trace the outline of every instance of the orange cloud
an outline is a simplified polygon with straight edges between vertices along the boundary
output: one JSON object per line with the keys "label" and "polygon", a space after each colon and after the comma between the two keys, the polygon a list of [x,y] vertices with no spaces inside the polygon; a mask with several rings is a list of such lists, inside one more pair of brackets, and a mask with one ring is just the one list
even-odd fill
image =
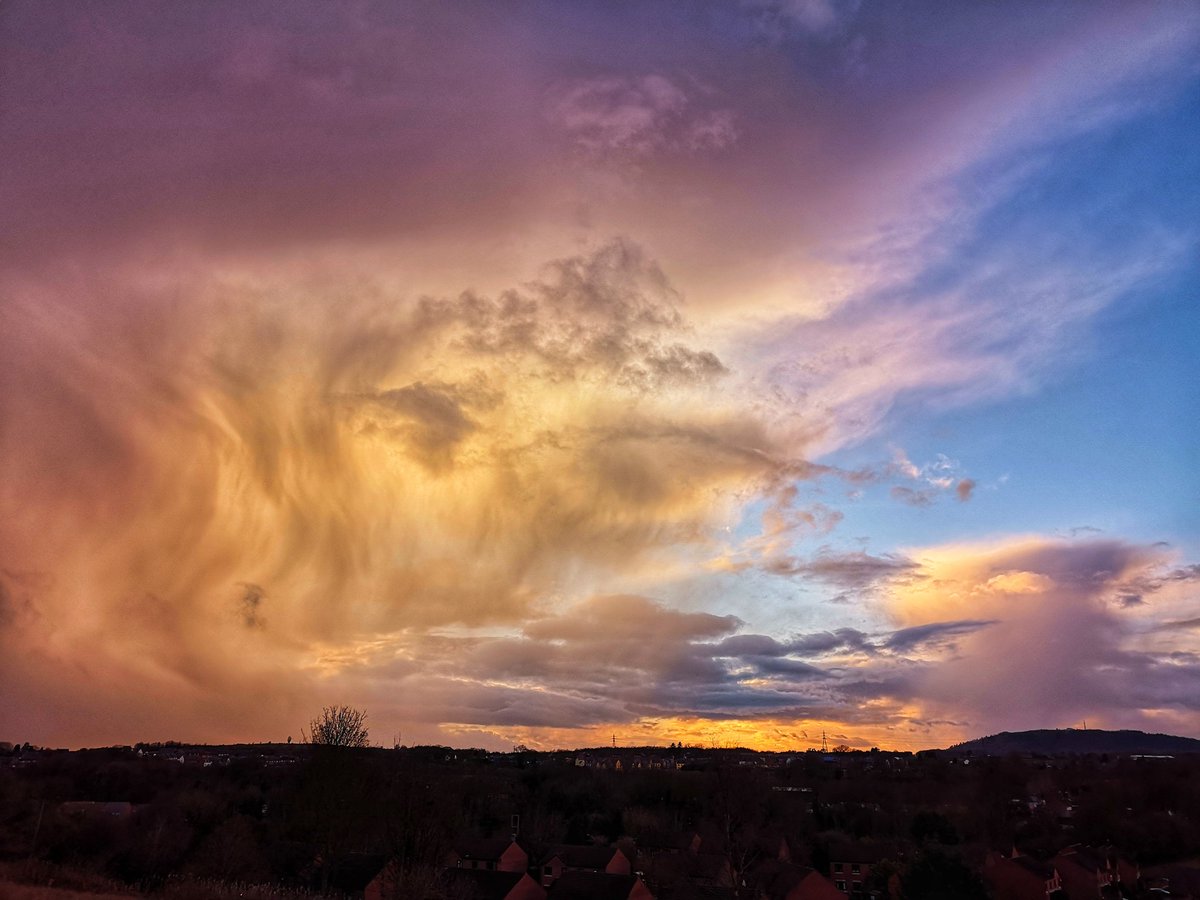
{"label": "orange cloud", "polygon": [[1123,611],[1121,599],[1135,583],[1156,591],[1169,584],[1171,557],[1165,549],[1097,538],[1075,541],[1028,537],[994,543],[926,548],[913,556],[920,561],[922,577],[892,586],[885,608],[901,624],[965,616],[989,619],[995,625],[954,638],[955,652],[914,674],[907,688],[931,717],[939,710],[973,710],[980,730],[1071,725],[1079,719],[1143,726],[1163,710],[1174,709],[1177,716],[1194,722],[1198,710],[1190,696],[1195,676],[1171,663],[1162,647],[1147,653],[1137,618]]}
{"label": "orange cloud", "polygon": [[186,306],[163,304],[158,297],[98,293],[87,316],[58,297],[27,304],[0,341],[11,377],[0,404],[7,427],[0,450],[6,473],[0,544],[11,594],[2,637],[14,668],[71,696],[100,680],[134,707],[177,688],[193,695],[234,693],[243,679],[287,681],[286,696],[303,697],[326,645],[355,645],[364,636],[437,626],[519,623],[558,598],[585,596],[614,571],[627,579],[710,543],[715,528],[733,520],[742,500],[807,472],[796,445],[785,451],[765,423],[713,388],[728,373],[715,353],[695,345],[665,276],[634,246],[617,241],[592,254],[552,263],[541,280],[500,295],[393,301],[365,292],[332,309],[304,292],[282,293],[233,281],[196,284]]}

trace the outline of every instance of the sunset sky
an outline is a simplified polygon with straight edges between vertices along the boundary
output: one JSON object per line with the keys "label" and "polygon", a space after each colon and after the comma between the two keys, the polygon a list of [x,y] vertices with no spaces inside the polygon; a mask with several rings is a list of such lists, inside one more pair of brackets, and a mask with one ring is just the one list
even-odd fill
{"label": "sunset sky", "polygon": [[1200,4],[1185,2],[927,3],[886,0],[714,0],[710,2],[8,2],[0,4],[0,739],[70,747],[171,739],[216,742],[295,739],[324,704],[366,708],[373,743],[539,748],[683,742],[788,749],[830,742],[919,750],[1001,730],[1080,725],[1200,734]]}

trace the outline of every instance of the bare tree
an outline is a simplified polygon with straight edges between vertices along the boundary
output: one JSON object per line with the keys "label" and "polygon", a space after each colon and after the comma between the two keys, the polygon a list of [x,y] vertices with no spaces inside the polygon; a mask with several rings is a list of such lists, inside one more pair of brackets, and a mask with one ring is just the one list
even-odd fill
{"label": "bare tree", "polygon": [[309,742],[313,744],[342,747],[368,747],[368,731],[366,725],[367,715],[365,711],[346,706],[331,706],[323,708],[320,716],[311,721],[310,726]]}

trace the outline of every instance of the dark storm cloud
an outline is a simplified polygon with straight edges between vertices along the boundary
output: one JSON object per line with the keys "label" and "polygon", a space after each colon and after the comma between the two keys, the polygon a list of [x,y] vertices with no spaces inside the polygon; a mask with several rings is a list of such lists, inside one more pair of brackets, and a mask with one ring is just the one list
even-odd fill
{"label": "dark storm cloud", "polygon": [[239,606],[242,619],[247,628],[263,628],[266,624],[262,614],[262,608],[266,599],[265,593],[261,586],[249,583],[243,583],[238,586],[243,591],[239,601]]}
{"label": "dark storm cloud", "polygon": [[862,632],[852,628],[841,628],[833,631],[808,634],[797,637],[788,642],[788,646],[795,652],[806,655],[819,655],[844,651],[868,651],[874,649],[874,645],[868,640],[868,636]]}
{"label": "dark storm cloud", "polygon": [[1168,585],[1200,582],[1200,565],[1189,565],[1151,574],[1144,574],[1123,582],[1116,587],[1117,601],[1122,607],[1133,607],[1142,605],[1147,602],[1147,598],[1157,593]]}
{"label": "dark storm cloud", "polygon": [[[911,693],[914,673],[953,647],[953,640],[992,624],[981,621],[936,622],[872,636],[853,629],[801,635],[782,641],[763,634],[736,634],[743,624],[735,617],[682,612],[641,596],[598,597],[526,625],[521,636],[508,638],[465,638],[448,645],[413,646],[416,652],[430,655],[418,670],[441,681],[438,689],[452,708],[464,705],[471,711],[464,725],[539,724],[556,728],[571,728],[569,718],[553,719],[552,710],[570,713],[579,701],[614,722],[629,722],[640,716],[743,718],[749,716],[823,716],[840,721],[864,721],[857,708],[864,698],[882,699]],[[522,697],[532,711],[519,723],[511,702],[492,707],[478,704],[477,697]],[[488,685],[505,684],[502,694]],[[453,699],[456,690],[466,699]]]}
{"label": "dark storm cloud", "polygon": [[825,551],[807,561],[796,559],[781,559],[767,564],[767,569],[775,574],[793,576],[808,576],[842,588],[861,590],[896,579],[915,576],[919,569],[918,563],[899,555],[891,554],[872,555],[863,551],[840,553]]}
{"label": "dark storm cloud", "polygon": [[893,633],[883,642],[883,646],[889,650],[902,653],[924,646],[944,644],[956,637],[967,635],[996,624],[996,620],[962,620],[947,622],[938,622],[904,628]]}

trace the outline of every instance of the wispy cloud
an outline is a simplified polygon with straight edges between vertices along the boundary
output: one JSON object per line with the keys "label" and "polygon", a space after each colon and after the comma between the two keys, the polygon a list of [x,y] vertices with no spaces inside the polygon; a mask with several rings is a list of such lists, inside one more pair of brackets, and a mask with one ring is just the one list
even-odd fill
{"label": "wispy cloud", "polygon": [[607,76],[562,84],[552,92],[547,114],[552,123],[563,131],[576,146],[589,154],[640,157],[660,152],[691,152],[719,150],[734,144],[738,136],[733,111],[712,104],[704,92],[686,88],[665,75],[651,74],[639,78]]}

